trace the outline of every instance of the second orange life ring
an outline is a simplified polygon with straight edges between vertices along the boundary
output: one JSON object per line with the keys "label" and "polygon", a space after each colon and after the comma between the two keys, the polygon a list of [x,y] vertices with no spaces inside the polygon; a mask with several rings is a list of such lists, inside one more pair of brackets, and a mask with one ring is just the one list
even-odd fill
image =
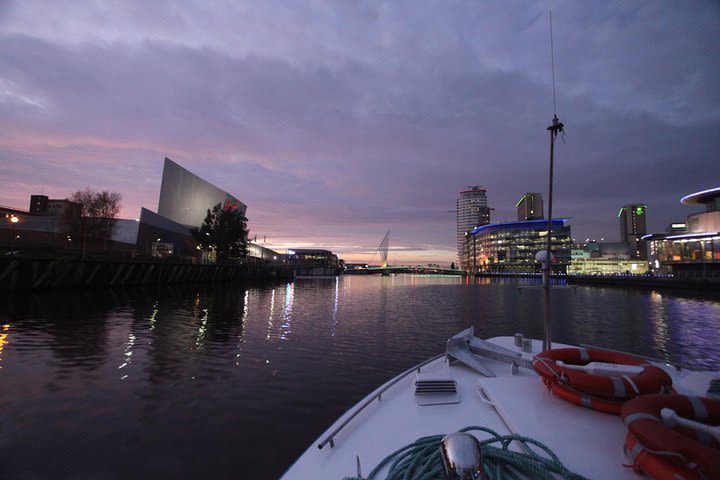
{"label": "second orange life ring", "polygon": [[628,402],[621,408],[621,415],[628,428],[628,437],[626,445],[626,452],[634,464],[654,478],[720,478],[720,443],[711,436],[682,427],[669,427],[661,420],[661,411],[665,408],[672,409],[678,416],[712,425],[720,425],[720,400],[681,395],[666,395],[658,394],[643,396]]}

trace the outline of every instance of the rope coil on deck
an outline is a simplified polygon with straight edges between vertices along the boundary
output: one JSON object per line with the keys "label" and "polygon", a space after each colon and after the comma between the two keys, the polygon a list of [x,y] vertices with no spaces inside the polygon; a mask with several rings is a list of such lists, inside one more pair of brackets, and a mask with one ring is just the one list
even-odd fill
{"label": "rope coil on deck", "polygon": [[[507,478],[520,478],[525,477],[549,480],[559,478],[571,480],[580,480],[585,478],[567,469],[550,449],[541,443],[531,438],[518,435],[501,435],[488,428],[477,426],[469,426],[459,431],[466,432],[475,430],[490,434],[491,438],[479,441],[483,458],[483,466],[485,478],[492,480]],[[441,477],[442,461],[439,447],[444,435],[434,435],[421,438],[389,455],[378,464],[367,477],[346,477],[342,480],[373,480],[386,465],[390,463],[389,471],[384,480],[433,480]],[[509,450],[509,446],[514,441],[519,442],[528,453],[522,453]],[[531,446],[543,451],[546,456],[535,453]]]}

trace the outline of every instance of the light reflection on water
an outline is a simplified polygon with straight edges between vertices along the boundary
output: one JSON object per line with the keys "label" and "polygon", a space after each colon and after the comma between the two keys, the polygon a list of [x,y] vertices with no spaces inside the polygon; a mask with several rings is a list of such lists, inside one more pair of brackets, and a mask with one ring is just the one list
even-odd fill
{"label": "light reflection on water", "polygon": [[290,283],[286,285],[285,295],[285,299],[283,312],[282,331],[280,337],[283,341],[287,339],[291,332],[291,328],[292,312],[294,296],[294,283]]}
{"label": "light reflection on water", "polygon": [[8,338],[9,334],[10,326],[9,324],[3,324],[1,328],[0,335],[0,369],[3,369],[2,362],[2,353],[5,346],[9,343]]}
{"label": "light reflection on water", "polygon": [[718,368],[718,350],[720,346],[720,304],[716,301],[712,301],[683,298],[673,298],[665,299],[658,293],[650,296],[651,301],[656,308],[651,309],[649,320],[654,327],[655,348],[676,363],[697,368]]}
{"label": "light reflection on water", "polygon": [[667,352],[669,342],[668,327],[662,295],[656,291],[651,291],[649,294],[650,305],[648,319],[649,324],[656,349],[661,352]]}
{"label": "light reflection on water", "polygon": [[[0,478],[146,478],[238,478],[238,472],[263,472],[263,478],[275,478],[340,414],[389,377],[442,350],[448,336],[473,325],[480,336],[512,335],[518,331],[538,338],[542,333],[543,290],[519,287],[515,281],[465,280],[460,277],[400,276],[300,279],[293,283],[257,288],[227,285],[173,287],[11,295],[0,298],[0,429]],[[552,304],[554,341],[586,343],[651,355],[700,368],[720,368],[720,300],[684,294],[599,287],[582,287],[554,291]]]}

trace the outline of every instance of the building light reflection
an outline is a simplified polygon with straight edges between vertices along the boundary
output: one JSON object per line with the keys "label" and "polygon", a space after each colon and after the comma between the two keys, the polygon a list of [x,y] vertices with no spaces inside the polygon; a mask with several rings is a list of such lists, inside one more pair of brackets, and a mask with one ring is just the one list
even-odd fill
{"label": "building light reflection", "polygon": [[9,335],[10,324],[5,324],[3,325],[2,326],[2,331],[0,334],[0,369],[2,369],[2,352],[4,348],[4,346],[8,344],[9,343],[7,339]]}
{"label": "building light reflection", "polygon": [[246,290],[244,295],[243,302],[243,312],[241,322],[242,326],[242,330],[244,330],[248,315],[249,311],[249,290]]}
{"label": "building light reflection", "polygon": [[331,326],[331,336],[334,337],[336,332],[337,324],[337,315],[339,300],[339,277],[335,277],[335,291],[333,308]]}
{"label": "building light reflection", "polygon": [[240,329],[238,334],[237,343],[236,366],[239,366],[239,359],[241,355],[242,347],[245,342],[244,335],[246,327],[246,322],[248,317],[249,307],[249,290],[245,290],[243,298],[243,313],[242,313]]}
{"label": "building light reflection", "polygon": [[291,331],[292,312],[294,296],[294,283],[288,283],[286,288],[285,295],[285,299],[283,313],[283,321],[281,326],[281,330],[280,339],[284,340],[287,339]]}
{"label": "building light reflection", "polygon": [[270,304],[270,310],[268,320],[268,325],[267,329],[266,340],[270,340],[271,332],[273,327],[275,295],[276,290],[274,287],[272,290]]}
{"label": "building light reflection", "polygon": [[153,305],[153,310],[149,318],[149,327],[152,331],[155,327],[157,316],[159,311],[158,306],[158,301],[154,301],[156,302]]}
{"label": "building light reflection", "polygon": [[196,340],[196,349],[200,350],[200,349],[204,348],[205,338],[207,330],[207,324],[209,316],[209,310],[206,308],[202,309],[203,314],[200,320],[200,326],[198,330],[198,334]]}
{"label": "building light reflection", "polygon": [[[117,369],[122,369],[129,365],[132,362],[133,348],[135,344],[136,337],[131,331],[128,337],[128,341],[124,350],[124,362]],[[121,381],[127,378],[129,374],[125,374],[121,376]]]}
{"label": "building light reflection", "polygon": [[652,331],[652,334],[656,349],[661,352],[667,352],[669,342],[668,321],[665,312],[665,303],[661,294],[657,291],[651,291],[649,296],[650,302],[648,314]]}

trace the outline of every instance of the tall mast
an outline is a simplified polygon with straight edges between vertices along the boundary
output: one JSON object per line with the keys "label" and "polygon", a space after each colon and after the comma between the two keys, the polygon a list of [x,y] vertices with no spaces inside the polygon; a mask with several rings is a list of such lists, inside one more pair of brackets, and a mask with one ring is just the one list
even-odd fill
{"label": "tall mast", "polygon": [[550,34],[553,90],[553,105],[554,113],[551,126],[546,128],[550,133],[550,155],[549,176],[547,238],[544,277],[545,299],[545,310],[543,340],[543,351],[551,350],[551,331],[550,284],[552,268],[552,257],[551,250],[552,228],[553,186],[554,144],[558,134],[562,132],[564,126],[559,120],[556,114],[555,87],[554,56],[554,51],[552,33],[552,14],[550,11]]}
{"label": "tall mast", "polygon": [[543,351],[551,349],[550,294],[550,283],[552,267],[551,241],[552,235],[553,176],[554,154],[554,144],[557,137],[558,133],[563,131],[563,125],[559,120],[555,114],[552,120],[552,125],[547,128],[550,133],[550,162],[549,173],[548,206],[547,239],[546,251],[544,279],[545,297],[545,315],[544,322]]}

